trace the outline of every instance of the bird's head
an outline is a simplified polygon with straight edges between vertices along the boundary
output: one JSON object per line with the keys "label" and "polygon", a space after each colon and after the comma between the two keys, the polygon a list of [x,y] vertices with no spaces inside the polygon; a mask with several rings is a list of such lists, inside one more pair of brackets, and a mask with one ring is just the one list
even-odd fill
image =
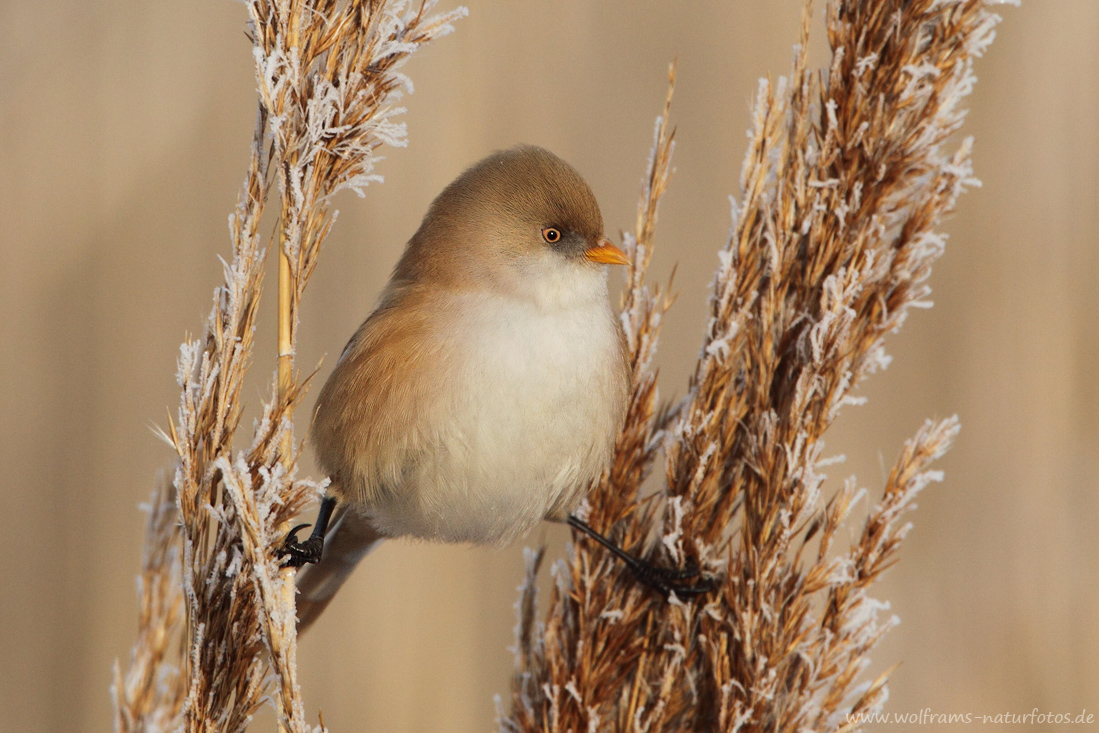
{"label": "bird's head", "polygon": [[604,237],[602,216],[591,189],[576,170],[551,152],[535,146],[521,146],[492,154],[466,170],[435,199],[397,268],[396,278],[408,282],[435,282],[452,286],[476,286],[481,285],[518,291],[566,291],[605,281],[602,264],[628,264],[627,256]]}

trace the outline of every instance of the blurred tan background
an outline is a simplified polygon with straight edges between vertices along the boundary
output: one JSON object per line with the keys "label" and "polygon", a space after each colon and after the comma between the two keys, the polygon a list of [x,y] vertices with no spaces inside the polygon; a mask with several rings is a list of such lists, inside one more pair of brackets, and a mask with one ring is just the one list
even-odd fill
{"label": "blurred tan background", "polygon": [[[171,454],[149,431],[177,401],[174,360],[183,335],[201,330],[228,245],[226,221],[242,181],[254,113],[252,67],[242,5],[223,0],[9,0],[0,6],[0,470],[6,546],[0,574],[0,731],[109,730],[111,660],[127,657],[136,622],[134,576],[139,564],[143,517],[136,509]],[[834,478],[852,472],[874,493],[903,442],[927,416],[961,415],[964,432],[943,465],[947,481],[925,492],[901,561],[878,590],[904,622],[872,655],[879,670],[899,661],[888,709],[899,712],[1099,711],[1099,220],[1099,4],[1092,0],[1034,0],[1007,15],[988,57],[980,61],[968,128],[984,188],[966,196],[948,226],[950,245],[933,278],[936,308],[914,315],[889,345],[894,366],[865,386],[871,402],[843,414],[828,447],[849,457]],[[787,73],[801,9],[797,0],[662,2],[469,0],[471,16],[405,67],[417,86],[408,102],[411,145],[381,164],[386,183],[340,201],[341,216],[307,295],[300,342],[303,367],[329,355],[321,377],[369,308],[431,197],[465,166],[491,150],[523,141],[549,146],[585,173],[601,201],[610,234],[629,226],[670,59],[679,54],[677,173],[663,207],[654,273],[663,279],[677,261],[680,299],[667,321],[660,359],[665,395],[681,394],[701,333],[706,289],[729,223],[727,195],[736,190],[750,102],[759,75]],[[306,701],[336,731],[487,731],[493,722],[493,695],[507,690],[521,545],[504,551],[395,543],[371,556],[300,650]],[[274,362],[270,302],[250,400],[258,405]],[[564,543],[559,528],[546,529],[553,548]]]}

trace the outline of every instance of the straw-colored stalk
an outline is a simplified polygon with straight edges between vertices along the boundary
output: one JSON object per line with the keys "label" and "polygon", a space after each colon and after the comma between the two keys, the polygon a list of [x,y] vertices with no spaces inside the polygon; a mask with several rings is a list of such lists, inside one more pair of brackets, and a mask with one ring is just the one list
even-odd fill
{"label": "straw-colored stalk", "polygon": [[[289,259],[284,243],[281,243],[278,260],[279,268],[277,342],[278,346],[277,369],[278,401],[283,404],[287,403],[292,384],[293,358],[294,354],[291,336],[292,303],[291,299],[292,277]],[[282,605],[287,608],[295,608],[295,585],[292,581],[295,574],[293,568],[282,569],[281,578]],[[289,457],[292,450],[292,435],[288,430],[284,436],[281,448],[283,467],[289,469]],[[290,522],[285,522],[277,529],[285,536],[289,534]],[[280,721],[279,726],[280,733],[286,733],[286,729]],[[288,685],[293,686],[293,680],[287,680]],[[287,417],[291,418],[289,411]]]}
{"label": "straw-colored stalk", "polygon": [[[791,80],[761,81],[729,241],[718,253],[708,325],[686,398],[670,409],[661,408],[650,364],[667,299],[645,284],[658,203],[667,183],[673,146],[664,106],[643,188],[635,232],[624,237],[624,249],[631,255],[621,313],[635,371],[633,396],[612,467],[587,498],[586,520],[625,548],[659,565],[697,564],[720,583],[714,594],[686,601],[663,598],[641,586],[603,548],[575,534],[566,558],[553,564],[554,585],[545,622],[538,620],[533,588],[542,553],[528,555],[528,576],[520,596],[516,667],[509,712],[500,711],[501,731],[822,731],[859,727],[854,715],[875,710],[884,702],[887,674],[863,682],[869,651],[895,622],[867,590],[896,557],[909,526],[900,520],[923,486],[942,477],[927,466],[948,449],[959,427],[956,418],[926,423],[905,446],[874,506],[848,545],[838,541],[862,493],[852,477],[827,495],[823,436],[843,406],[862,402],[854,390],[864,378],[888,365],[883,338],[900,328],[910,308],[928,307],[930,267],[943,251],[945,235],[935,230],[972,178],[969,139],[945,150],[965,117],[958,103],[973,89],[972,63],[991,43],[998,18],[985,0],[830,0],[825,13],[833,62],[817,76],[809,73],[806,55],[812,9],[807,7]],[[663,485],[648,497],[640,493],[663,448]]]}
{"label": "straw-colored stalk", "polygon": [[[264,700],[273,700],[279,726],[286,731],[310,731],[297,682],[293,574],[282,572],[280,552],[287,523],[322,492],[323,484],[296,478],[297,460],[291,416],[307,384],[293,370],[299,303],[336,214],[329,207],[333,195],[346,187],[356,191],[381,178],[373,172],[380,144],[405,145],[405,129],[393,119],[403,111],[394,105],[408,81],[396,68],[422,45],[449,31],[464,9],[430,16],[430,1],[410,10],[404,0],[246,0],[259,98],[249,166],[242,195],[230,223],[232,250],[203,338],[183,343],[179,362],[180,406],[164,437],[179,456],[173,482],[177,506],[156,499],[147,537],[141,622],[129,672],[116,675],[117,730],[243,731]],[[279,232],[279,357],[270,400],[265,403],[247,450],[234,451],[233,440],[241,417],[243,381],[251,362],[267,244],[262,243],[258,226],[274,181],[278,186],[281,214]],[[167,578],[182,579],[182,604],[173,602]],[[179,644],[184,652],[178,660],[171,651]],[[183,624],[174,624],[181,604]]]}

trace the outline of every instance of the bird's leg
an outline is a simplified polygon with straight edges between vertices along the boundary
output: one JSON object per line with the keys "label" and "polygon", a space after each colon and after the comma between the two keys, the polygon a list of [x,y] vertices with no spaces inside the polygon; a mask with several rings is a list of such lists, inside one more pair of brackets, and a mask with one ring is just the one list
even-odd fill
{"label": "bird's leg", "polygon": [[322,500],[315,525],[312,534],[303,542],[297,542],[296,533],[310,525],[304,523],[295,527],[288,533],[280,552],[285,558],[283,567],[300,567],[306,564],[315,564],[321,560],[325,536],[332,513],[336,505],[336,500],[328,496]]}
{"label": "bird's leg", "polygon": [[[567,521],[570,526],[582,532],[595,540],[623,562],[630,570],[638,581],[656,590],[666,597],[673,592],[680,598],[689,598],[699,596],[713,591],[717,585],[715,579],[700,575],[700,569],[692,564],[683,569],[658,567],[626,552],[574,515],[569,515]],[[696,578],[695,582],[686,582]]]}

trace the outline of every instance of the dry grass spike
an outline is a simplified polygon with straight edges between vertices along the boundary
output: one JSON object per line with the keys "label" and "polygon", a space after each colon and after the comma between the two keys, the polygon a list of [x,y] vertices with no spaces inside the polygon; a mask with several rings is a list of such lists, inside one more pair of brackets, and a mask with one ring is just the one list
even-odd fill
{"label": "dry grass spike", "polygon": [[[555,585],[544,626],[525,616],[535,607],[524,592],[511,710],[498,721],[505,731],[849,730],[852,715],[875,710],[884,701],[886,676],[860,683],[872,647],[895,622],[867,591],[894,561],[908,527],[900,518],[926,483],[942,478],[927,466],[946,451],[959,429],[956,418],[928,423],[909,441],[889,476],[882,496],[847,547],[838,541],[861,495],[853,478],[826,498],[824,434],[842,407],[862,402],[854,391],[864,378],[888,365],[883,338],[900,327],[911,308],[927,307],[929,268],[942,252],[946,236],[935,230],[972,178],[969,140],[945,150],[964,119],[960,103],[973,87],[972,63],[991,43],[998,18],[985,0],[831,0],[824,11],[833,63],[817,76],[809,72],[806,52],[812,11],[806,8],[791,77],[761,82],[729,240],[718,254],[708,325],[686,398],[669,411],[660,410],[649,364],[666,303],[642,285],[672,148],[666,109],[660,118],[634,234],[624,238],[632,257],[622,315],[637,371],[631,407],[612,468],[589,497],[588,521],[626,547],[659,563],[696,563],[724,580],[711,597],[668,602],[638,589],[600,548],[575,538],[567,559],[554,564]],[[664,485],[652,496],[640,496],[641,483],[654,467],[662,446]]]}
{"label": "dry grass spike", "polygon": [[[179,457],[174,476],[183,593],[182,670],[174,677],[163,637],[173,633],[171,604],[154,591],[170,557],[160,512],[147,537],[146,583],[142,588],[143,613],[130,671],[116,683],[117,726],[120,731],[154,731],[162,720],[186,731],[243,732],[264,700],[274,700],[279,728],[297,733],[324,729],[308,726],[297,680],[293,578],[280,571],[279,551],[287,523],[321,492],[322,484],[298,478],[292,414],[307,384],[292,370],[300,301],[334,219],[331,197],[345,187],[357,191],[381,179],[374,171],[380,145],[404,145],[405,127],[394,119],[404,110],[395,105],[409,81],[397,69],[417,48],[444,34],[465,9],[432,15],[432,1],[410,7],[405,0],[246,0],[259,100],[245,185],[230,225],[232,255],[225,264],[225,284],[217,289],[205,336],[182,344],[177,378],[182,391],[179,409],[165,436]],[[267,249],[257,229],[274,182],[279,193],[280,325],[278,367],[248,450],[233,450],[241,416],[243,382],[253,358],[254,332]],[[153,678],[167,686],[152,693]]]}

